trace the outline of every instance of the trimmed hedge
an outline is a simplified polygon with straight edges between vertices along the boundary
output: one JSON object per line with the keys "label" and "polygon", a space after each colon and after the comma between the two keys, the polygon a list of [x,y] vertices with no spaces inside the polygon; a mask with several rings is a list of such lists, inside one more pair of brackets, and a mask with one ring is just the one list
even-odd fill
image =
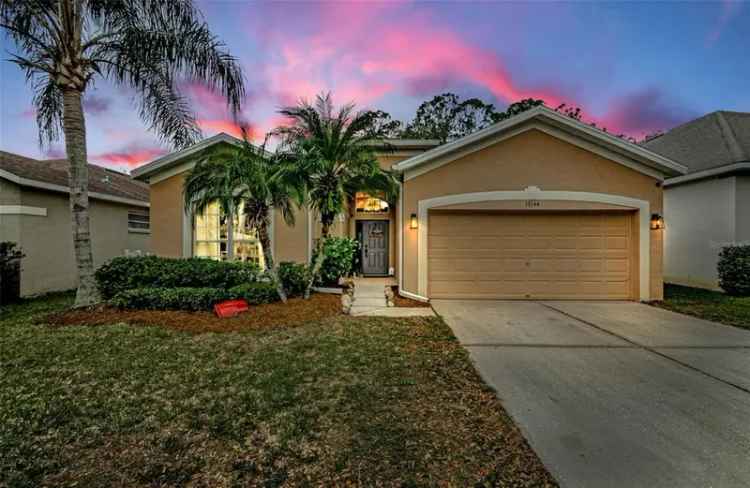
{"label": "trimmed hedge", "polygon": [[289,297],[302,295],[304,293],[310,274],[309,268],[304,264],[300,264],[292,262],[280,262],[278,268],[278,277]]}
{"label": "trimmed hedge", "polygon": [[257,280],[261,270],[255,263],[218,261],[204,258],[194,258],[180,259],[151,256],[140,256],[138,257],[116,257],[106,264],[97,269],[95,275],[100,293],[104,299],[109,299],[126,290],[144,288],[205,288],[226,289]]}
{"label": "trimmed hedge", "polygon": [[719,285],[728,295],[743,296],[750,296],[750,245],[742,245],[738,246],[727,246],[722,249],[719,255],[719,259],[717,268],[719,277]]}
{"label": "trimmed hedge", "polygon": [[118,293],[107,302],[112,306],[123,309],[170,310],[205,311],[212,310],[213,305],[220,301],[231,299],[246,299],[250,305],[256,305],[273,302],[279,300],[277,292],[274,285],[270,283],[255,282],[232,287],[228,290],[209,288],[181,287],[171,288],[139,288],[127,290]]}

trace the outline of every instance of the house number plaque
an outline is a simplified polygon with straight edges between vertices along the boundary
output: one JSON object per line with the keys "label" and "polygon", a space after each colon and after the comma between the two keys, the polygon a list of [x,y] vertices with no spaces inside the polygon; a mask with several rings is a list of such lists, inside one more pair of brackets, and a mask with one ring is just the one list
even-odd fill
{"label": "house number plaque", "polygon": [[541,200],[530,199],[525,201],[525,204],[526,208],[534,208],[541,207]]}

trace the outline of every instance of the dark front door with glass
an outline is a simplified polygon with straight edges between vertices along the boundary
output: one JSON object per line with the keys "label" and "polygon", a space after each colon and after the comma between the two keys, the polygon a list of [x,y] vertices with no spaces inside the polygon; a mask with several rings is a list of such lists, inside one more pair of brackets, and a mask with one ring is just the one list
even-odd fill
{"label": "dark front door with glass", "polygon": [[364,275],[379,275],[384,276],[388,275],[388,221],[362,221],[361,255],[362,271]]}

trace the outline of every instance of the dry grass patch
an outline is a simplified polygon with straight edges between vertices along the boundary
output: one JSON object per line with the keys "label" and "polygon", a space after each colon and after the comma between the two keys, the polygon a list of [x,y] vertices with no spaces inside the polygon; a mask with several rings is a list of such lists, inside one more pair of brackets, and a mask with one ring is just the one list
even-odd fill
{"label": "dry grass patch", "polygon": [[30,303],[0,318],[0,486],[181,486],[202,487],[271,486],[556,486],[494,395],[479,379],[466,352],[439,318],[399,319],[335,316],[293,327],[246,330],[242,333],[186,334],[169,328],[117,325],[51,327],[34,323],[51,308]]}

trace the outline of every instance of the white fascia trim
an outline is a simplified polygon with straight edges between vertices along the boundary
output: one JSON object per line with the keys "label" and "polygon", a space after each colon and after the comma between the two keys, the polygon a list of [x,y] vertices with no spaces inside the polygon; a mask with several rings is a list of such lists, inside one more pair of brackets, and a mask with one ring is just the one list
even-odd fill
{"label": "white fascia trim", "polygon": [[314,214],[307,205],[307,244],[308,264],[312,264],[313,254],[313,247],[314,225]]}
{"label": "white fascia trim", "polygon": [[47,208],[19,205],[0,205],[0,215],[21,215],[40,216],[47,217]]}
{"label": "white fascia trim", "polygon": [[[70,195],[70,189],[66,186],[58,185],[20,177],[1,169],[0,170],[0,177],[8,180],[21,186],[63,193]],[[96,192],[88,192],[89,198],[117,203],[148,208],[151,204],[148,202]]]}
{"label": "white fascia trim", "polygon": [[664,187],[667,187],[702,179],[719,176],[741,170],[750,170],[750,162],[740,162],[731,164],[718,167],[695,172],[686,175],[675,177],[665,180]]}
{"label": "white fascia trim", "polygon": [[411,293],[404,290],[402,290],[399,286],[399,295],[408,298],[418,301],[427,303],[430,301],[429,298],[416,294]]}
{"label": "white fascia trim", "polygon": [[156,159],[153,161],[133,170],[130,175],[137,179],[146,179],[148,175],[157,171],[161,168],[173,162],[185,157],[196,153],[206,148],[219,142],[225,142],[236,145],[238,145],[243,141],[225,133],[219,133],[182,150],[176,151]]}
{"label": "white fascia trim", "polygon": [[619,154],[580,138],[572,136],[559,129],[543,124],[533,122],[509,131],[494,138],[489,138],[481,143],[467,147],[443,158],[437,158],[430,162],[404,172],[404,179],[407,181],[445,165],[455,160],[531,130],[538,130],[607,159],[649,176],[659,181],[663,181],[664,177],[662,173],[630,159],[623,157]]}
{"label": "white fascia trim", "polygon": [[403,218],[403,185],[401,181],[398,182],[399,196],[397,218],[397,234],[398,256],[398,289],[401,290],[403,289],[403,225]]}
{"label": "white fascia trim", "polygon": [[431,208],[449,205],[490,201],[517,200],[554,200],[604,203],[633,208],[639,210],[639,296],[641,301],[650,301],[650,205],[648,201],[618,195],[584,192],[562,191],[544,191],[531,188],[523,191],[497,191],[469,193],[449,195],[422,200],[418,201],[419,223],[418,250],[418,295],[427,296],[428,278],[428,213]]}
{"label": "white fascia trim", "polygon": [[[684,174],[688,171],[686,167],[638,145],[609,134],[566,116],[544,106],[540,106],[454,141],[400,162],[393,166],[393,170],[401,172],[412,169],[436,158],[447,155],[465,146],[510,129],[515,126],[535,118],[546,119],[548,123],[563,126],[594,139],[606,146],[619,152],[623,152],[651,162],[656,166],[655,170],[664,173],[673,173]],[[447,159],[451,162],[455,157]]]}

